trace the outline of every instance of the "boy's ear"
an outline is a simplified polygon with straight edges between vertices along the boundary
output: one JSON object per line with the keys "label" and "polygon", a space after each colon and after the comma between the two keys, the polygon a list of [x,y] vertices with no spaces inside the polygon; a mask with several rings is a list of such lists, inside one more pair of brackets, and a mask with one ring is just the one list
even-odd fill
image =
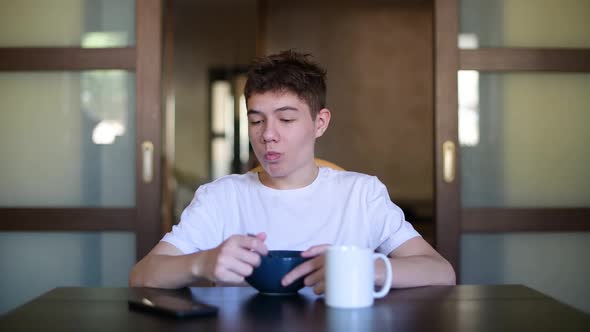
{"label": "boy's ear", "polygon": [[331,113],[328,108],[324,108],[320,110],[316,116],[315,122],[316,128],[316,133],[315,137],[317,138],[322,136],[325,131],[327,130],[331,117]]}

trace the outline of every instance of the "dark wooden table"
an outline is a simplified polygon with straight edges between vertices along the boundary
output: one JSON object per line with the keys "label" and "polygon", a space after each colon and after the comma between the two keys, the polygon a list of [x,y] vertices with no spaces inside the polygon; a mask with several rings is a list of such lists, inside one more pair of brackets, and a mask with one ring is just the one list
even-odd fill
{"label": "dark wooden table", "polygon": [[391,291],[387,297],[376,301],[373,307],[365,309],[333,309],[325,306],[323,298],[315,296],[309,289],[304,289],[298,296],[284,297],[258,295],[254,289],[247,287],[225,288],[195,288],[173,291],[148,289],[170,295],[190,297],[220,307],[217,317],[182,319],[170,318],[129,310],[127,300],[138,296],[147,289],[121,288],[57,288],[0,317],[0,331],[7,331],[244,331],[590,331],[590,316],[527,287],[515,285],[483,286],[464,285],[451,287],[426,287]]}

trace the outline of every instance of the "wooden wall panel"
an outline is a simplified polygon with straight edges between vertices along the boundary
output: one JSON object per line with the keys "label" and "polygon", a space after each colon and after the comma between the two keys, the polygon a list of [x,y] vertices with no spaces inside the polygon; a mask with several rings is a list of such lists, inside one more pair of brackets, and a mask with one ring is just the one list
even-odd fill
{"label": "wooden wall panel", "polygon": [[266,54],[291,48],[311,53],[328,69],[328,107],[332,112],[332,122],[326,134],[318,142],[317,155],[351,170],[376,175],[387,185],[394,201],[425,214],[432,214],[433,184],[433,66],[432,1],[319,1],[304,0],[295,2],[269,1],[266,11]]}

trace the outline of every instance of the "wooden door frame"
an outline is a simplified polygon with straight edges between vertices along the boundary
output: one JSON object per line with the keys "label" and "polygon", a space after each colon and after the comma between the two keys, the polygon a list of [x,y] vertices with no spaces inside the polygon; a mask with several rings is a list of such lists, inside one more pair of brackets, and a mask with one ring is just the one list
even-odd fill
{"label": "wooden door frame", "polygon": [[[34,47],[0,48],[0,71],[74,71],[100,69],[116,69],[136,71],[136,126],[137,130],[135,150],[136,190],[136,207],[120,208],[95,208],[83,207],[77,208],[55,207],[0,208],[0,231],[133,231],[136,235],[136,258],[141,258],[153,247],[162,236],[160,200],[161,112],[161,52],[162,0],[136,0],[136,47],[104,48],[87,49],[79,47]],[[145,141],[151,141],[154,147],[153,158],[153,177],[151,182],[146,184],[142,179],[142,165],[141,144]]]}
{"label": "wooden door frame", "polygon": [[[434,205],[435,228],[436,248],[453,266],[457,274],[457,279],[459,282],[460,270],[460,211],[460,152],[458,138],[458,115],[457,74],[459,67],[459,61],[457,43],[458,29],[458,0],[434,0],[433,30],[434,42],[434,135],[434,190],[435,194]],[[453,142],[455,146],[455,179],[450,183],[444,182],[442,169],[443,161],[443,152],[442,147],[445,141]]]}
{"label": "wooden door frame", "polygon": [[[137,259],[140,259],[148,253],[162,237],[161,180],[161,139],[162,79],[162,9],[163,5],[162,0],[137,0],[136,5],[136,86],[137,114],[136,123],[137,127],[136,142],[136,214],[135,223]],[[141,147],[143,142],[151,142],[153,146],[153,177],[151,182],[145,183],[142,178],[142,154]]]}

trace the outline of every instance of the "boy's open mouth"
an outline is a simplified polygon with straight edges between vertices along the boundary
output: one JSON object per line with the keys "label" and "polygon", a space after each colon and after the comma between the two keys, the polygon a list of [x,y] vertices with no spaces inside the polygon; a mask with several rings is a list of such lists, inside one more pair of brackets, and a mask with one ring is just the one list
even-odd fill
{"label": "boy's open mouth", "polygon": [[281,153],[275,152],[267,152],[266,154],[265,152],[264,159],[267,161],[271,161],[269,162],[275,161],[279,161],[277,160],[281,157]]}

